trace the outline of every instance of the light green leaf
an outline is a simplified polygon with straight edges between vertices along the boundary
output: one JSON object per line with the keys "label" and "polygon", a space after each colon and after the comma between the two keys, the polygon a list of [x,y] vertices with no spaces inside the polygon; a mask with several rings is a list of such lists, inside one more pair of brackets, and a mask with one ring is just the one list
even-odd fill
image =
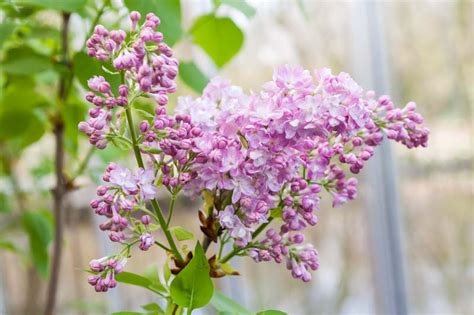
{"label": "light green leaf", "polygon": [[9,200],[9,199],[5,193],[0,192],[0,213],[7,213],[11,212],[11,206]]}
{"label": "light green leaf", "polygon": [[151,284],[150,286],[156,290],[165,293],[167,292],[167,290],[163,285],[159,276],[158,269],[156,264],[152,264],[152,265],[147,266],[144,271],[144,277],[150,280]]}
{"label": "light green leaf", "polygon": [[79,52],[75,54],[73,61],[73,69],[74,73],[83,87],[88,90],[87,81],[95,75],[99,76],[103,76],[110,84],[112,88],[112,91],[116,92],[121,82],[119,75],[113,75],[106,72],[102,69],[103,64],[97,60],[88,56],[85,52]]}
{"label": "light green leaf", "polygon": [[173,46],[180,38],[182,34],[181,19],[181,8],[179,0],[124,0],[125,4],[130,11],[135,10],[141,13],[143,19],[147,13],[152,12],[160,18],[161,22],[158,30],[164,34],[164,40],[169,46]]}
{"label": "light green leaf", "polygon": [[0,48],[2,48],[5,41],[14,33],[16,26],[13,22],[7,21],[5,21],[0,24]]}
{"label": "light green leaf", "polygon": [[180,226],[174,226],[169,229],[175,236],[179,241],[191,240],[195,239],[193,233]]}
{"label": "light green leaf", "polygon": [[52,68],[52,64],[47,56],[42,55],[38,53],[28,46],[22,46],[10,49],[7,51],[5,59],[2,61],[2,65],[1,69],[6,73],[23,75],[29,75],[42,72],[51,68]]}
{"label": "light green leaf", "polygon": [[180,63],[179,68],[179,74],[182,80],[190,87],[197,92],[201,93],[206,86],[209,80],[193,62],[188,63]]}
{"label": "light green leaf", "polygon": [[19,250],[17,246],[11,241],[5,240],[0,240],[0,250],[7,250],[13,252],[19,252]]}
{"label": "light green leaf", "polygon": [[145,310],[148,311],[153,311],[153,313],[159,314],[163,314],[164,312],[164,310],[156,303],[150,303],[148,304],[140,306]]}
{"label": "light green leaf", "polygon": [[238,303],[230,298],[226,296],[221,292],[217,290],[215,290],[212,298],[210,303],[216,310],[220,312],[224,312],[229,314],[250,315],[254,314]]}
{"label": "light green leaf", "polygon": [[116,280],[119,282],[133,285],[142,287],[148,289],[151,284],[150,280],[140,275],[134,273],[128,272],[122,272],[116,275]]}
{"label": "light green leaf", "polygon": [[201,17],[196,20],[191,30],[195,43],[201,47],[212,59],[218,67],[221,67],[231,60],[239,51],[243,44],[244,35],[235,23],[229,17],[217,17],[213,14],[209,14]]}
{"label": "light green leaf", "polygon": [[157,291],[152,281],[140,275],[134,273],[128,272],[122,272],[116,275],[116,281],[121,282],[119,283],[124,283],[141,287],[149,290],[159,295],[163,295],[161,293]]}
{"label": "light green leaf", "polygon": [[177,305],[188,308],[188,315],[193,310],[207,305],[211,299],[213,294],[213,284],[209,275],[210,267],[201,245],[197,241],[193,257],[186,267],[175,277],[171,284],[170,289],[171,296],[173,300]]}
{"label": "light green leaf", "polygon": [[274,310],[265,310],[267,311],[262,311],[257,313],[257,315],[286,315],[288,314],[282,311]]}
{"label": "light green leaf", "polygon": [[171,277],[171,271],[169,265],[169,260],[168,258],[164,265],[163,270],[164,279],[166,284],[168,283]]}
{"label": "light green leaf", "polygon": [[88,0],[16,0],[15,3],[23,5],[35,5],[47,9],[51,9],[60,11],[73,12],[77,12],[84,8]]}
{"label": "light green leaf", "polygon": [[111,314],[114,315],[143,315],[148,313],[136,312],[126,311],[122,311],[120,312],[115,312]]}
{"label": "light green leaf", "polygon": [[249,18],[253,17],[256,13],[256,9],[247,3],[247,1],[243,0],[220,0],[221,4],[225,4],[230,6],[240,11],[241,12]]}
{"label": "light green leaf", "polygon": [[43,278],[46,278],[48,274],[49,257],[48,252],[48,246],[52,239],[53,233],[53,225],[51,213],[44,211],[36,211],[32,212],[26,212],[21,219],[22,224],[28,235],[29,239],[30,252],[33,265],[38,271]]}

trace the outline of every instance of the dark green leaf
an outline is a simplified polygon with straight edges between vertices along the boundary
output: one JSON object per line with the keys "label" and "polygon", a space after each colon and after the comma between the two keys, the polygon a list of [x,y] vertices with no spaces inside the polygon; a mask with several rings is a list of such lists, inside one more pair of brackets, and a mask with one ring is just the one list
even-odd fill
{"label": "dark green leaf", "polygon": [[24,46],[13,48],[7,51],[5,59],[2,63],[2,69],[4,72],[12,74],[29,75],[41,72],[52,68],[52,64],[47,56],[38,53],[28,46],[24,45]]}
{"label": "dark green leaf", "polygon": [[256,12],[255,8],[248,4],[247,1],[243,0],[220,0],[221,4],[225,4],[231,6],[240,11],[249,18],[253,17],[256,13]]}
{"label": "dark green leaf", "polygon": [[84,8],[88,0],[17,0],[16,3],[24,5],[25,4],[35,5],[43,8],[69,12],[75,12],[79,11]]}
{"label": "dark green leaf", "polygon": [[130,11],[135,10],[141,13],[143,19],[147,13],[152,12],[160,18],[161,22],[160,26],[158,30],[164,34],[164,40],[169,46],[173,46],[180,38],[182,34],[181,19],[181,9],[179,0],[125,0],[125,4]]}
{"label": "dark green leaf", "polygon": [[86,89],[88,89],[87,81],[95,75],[99,76],[103,76],[110,84],[113,91],[116,91],[121,82],[120,81],[120,76],[107,73],[102,68],[103,64],[97,60],[88,56],[85,52],[79,52],[74,55],[73,61],[73,65],[74,73],[77,77],[82,86]]}
{"label": "dark green leaf", "polygon": [[180,63],[179,68],[179,73],[182,80],[190,87],[200,94],[207,84],[209,80],[208,79],[193,62],[188,63]]}
{"label": "dark green leaf", "polygon": [[262,311],[257,313],[257,315],[286,315],[288,314],[282,311],[274,310],[265,310],[267,311]]}
{"label": "dark green leaf", "polygon": [[35,211],[33,212],[27,212],[21,217],[22,224],[28,235],[29,239],[30,252],[33,265],[38,271],[40,275],[46,278],[48,274],[49,257],[48,254],[48,246],[52,239],[53,231],[53,226],[52,217],[50,213],[46,211]]}
{"label": "dark green leaf", "polygon": [[188,308],[189,311],[202,307],[208,304],[212,297],[213,293],[213,284],[209,275],[210,266],[199,242],[196,245],[193,257],[186,267],[175,277],[171,284],[170,289],[171,296],[173,300],[177,305]]}
{"label": "dark green leaf", "polygon": [[194,38],[194,42],[200,46],[212,59],[218,67],[221,67],[231,60],[239,51],[243,44],[244,35],[235,23],[229,17],[217,17],[213,14],[209,14],[201,17],[195,21],[191,31]]}
{"label": "dark green leaf", "polygon": [[29,77],[21,76],[15,76],[14,79],[11,79],[0,102],[0,111],[4,109],[6,110],[11,109],[20,109],[31,110],[36,107],[46,104],[46,100],[40,95],[35,91],[35,84],[33,80]]}
{"label": "dark green leaf", "polygon": [[17,147],[23,148],[35,142],[41,138],[45,131],[45,124],[33,110],[29,110],[18,108],[9,108],[0,112],[0,139],[5,141],[14,142]]}
{"label": "dark green leaf", "polygon": [[80,133],[78,129],[78,123],[84,119],[87,111],[87,107],[84,103],[78,102],[71,103],[67,103],[63,108],[62,116],[65,123],[65,147],[67,151],[76,156],[78,152],[78,138]]}
{"label": "dark green leaf", "polygon": [[192,232],[191,232],[180,226],[176,226],[169,229],[175,236],[179,241],[192,240],[195,238]]}
{"label": "dark green leaf", "polygon": [[212,298],[210,303],[217,311],[226,313],[234,315],[234,314],[249,315],[254,314],[238,303],[230,298],[224,295],[222,292],[215,290]]}

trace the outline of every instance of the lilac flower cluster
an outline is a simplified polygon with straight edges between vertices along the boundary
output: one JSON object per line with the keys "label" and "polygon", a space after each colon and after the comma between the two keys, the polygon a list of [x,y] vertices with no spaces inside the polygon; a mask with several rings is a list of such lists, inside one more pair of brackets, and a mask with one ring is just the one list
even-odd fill
{"label": "lilac flower cluster", "polygon": [[[152,169],[143,170],[139,169],[138,174],[134,176],[130,170],[114,163],[110,163],[104,174],[103,180],[110,185],[102,185],[97,188],[97,194],[98,198],[91,201],[90,205],[94,209],[96,214],[107,217],[109,219],[100,225],[100,229],[104,231],[109,231],[109,237],[112,242],[122,242],[132,237],[133,234],[127,235],[124,231],[128,228],[135,231],[135,224],[130,225],[130,218],[131,212],[143,206],[145,202],[155,198],[157,191],[154,172]],[[144,248],[149,248],[148,243],[150,239],[147,232],[143,238],[142,242]],[[144,216],[143,223],[145,231],[150,220],[149,216]]]}
{"label": "lilac flower cluster", "polygon": [[90,285],[94,286],[95,290],[98,292],[107,292],[109,288],[112,288],[116,287],[117,283],[115,279],[115,275],[123,271],[125,265],[127,261],[125,258],[109,257],[102,257],[102,258],[93,260],[89,263],[90,269],[95,275],[89,277],[88,281]]}
{"label": "lilac flower cluster", "polygon": [[[395,109],[387,96],[375,99],[372,91],[365,93],[346,72],[334,76],[327,68],[315,72],[313,77],[309,71],[297,67],[283,66],[276,70],[271,81],[263,85],[262,92],[246,95],[241,89],[220,78],[213,79],[204,91],[202,97],[195,100],[188,97],[180,98],[176,112],[181,115],[190,115],[193,123],[204,132],[193,140],[193,151],[202,158],[195,160],[190,169],[199,174],[186,188],[195,194],[204,190],[232,193],[231,204],[216,215],[220,224],[234,238],[236,247],[251,248],[257,243],[260,248],[251,249],[253,258],[258,262],[270,257],[278,262],[285,257],[293,275],[306,281],[310,279],[307,269],[317,269],[317,253],[313,248],[304,245],[300,255],[297,250],[282,250],[276,255],[268,254],[269,249],[261,249],[261,245],[272,244],[271,248],[285,248],[294,238],[294,233],[318,222],[315,212],[319,209],[320,193],[324,187],[332,196],[335,207],[355,198],[357,194],[357,179],[349,177],[343,165],[347,165],[351,173],[357,174],[374,153],[374,147],[380,144],[384,136],[402,143],[408,147],[427,146],[428,129],[420,126],[422,119],[414,110],[414,103],[409,103],[403,110]],[[271,238],[286,242],[278,245],[265,240],[260,242],[252,240],[252,233],[259,226],[275,218],[281,219],[279,237]]]}
{"label": "lilac flower cluster", "polygon": [[[152,233],[153,220],[157,219],[171,247],[161,246],[177,260],[180,253],[168,231],[168,222],[164,222],[159,205],[154,207],[157,216],[143,215],[139,221],[130,214],[138,209],[148,212],[146,202],[155,202],[158,186],[164,186],[174,197],[182,190],[194,196],[211,196],[212,202],[206,202],[208,216],[200,213],[201,229],[211,240],[223,243],[233,239],[234,250],[224,257],[217,257],[217,264],[224,263],[235,254],[247,254],[257,262],[266,261],[285,262],[294,278],[309,282],[312,270],[319,268],[318,253],[311,244],[304,244],[303,229],[316,224],[323,191],[329,192],[334,208],[357,197],[357,179],[351,175],[359,173],[384,138],[392,139],[410,148],[427,145],[429,130],[422,126],[423,117],[415,111],[416,105],[411,101],[402,109],[396,108],[388,96],[375,97],[374,91],[365,92],[346,72],[335,75],[328,69],[317,70],[312,73],[299,67],[283,66],[276,69],[270,82],[265,83],[259,92],[247,94],[240,88],[221,78],[213,78],[199,98],[180,97],[174,116],[167,112],[168,94],[175,92],[178,63],[172,56],[172,50],[162,42],[164,36],[155,30],[161,22],[154,14],[148,14],[144,23],[139,26],[140,13],[131,12],[132,31],[128,37],[123,31],[108,31],[99,25],[87,44],[89,55],[105,62],[110,61],[124,80],[115,97],[109,83],[102,77],[94,77],[89,82],[90,91],[85,98],[95,106],[89,113],[90,118],[78,127],[88,135],[91,143],[99,148],[105,148],[109,139],[119,136],[132,144],[140,168],[137,173],[113,163],[108,166],[103,177],[106,184],[97,188],[98,197],[90,203],[96,213],[108,218],[99,228],[109,232],[110,240],[124,244],[127,251],[136,243],[141,250],[147,250],[156,243]],[[89,280],[99,292],[115,286],[114,276],[118,271],[115,263],[128,255],[121,255],[91,262],[91,270],[97,274]],[[138,136],[134,131],[129,104],[139,95],[154,99],[157,105],[151,118],[140,122]],[[126,112],[131,141],[121,132],[120,119],[114,119],[114,109],[118,118]],[[278,229],[267,228],[271,221],[277,221]],[[185,261],[178,261],[177,266],[182,266]],[[147,158],[144,164],[142,155]]]}
{"label": "lilac flower cluster", "polygon": [[135,97],[145,94],[156,99],[160,105],[165,105],[169,102],[167,94],[176,92],[175,78],[178,72],[178,61],[172,57],[172,51],[163,41],[163,34],[154,30],[160,25],[160,19],[151,13],[147,15],[144,23],[140,27],[136,26],[141,18],[139,13],[135,11],[130,14],[132,25],[132,32],[128,41],[126,33],[122,30],[114,30],[109,32],[106,28],[100,25],[96,27],[92,36],[87,42],[88,54],[102,62],[111,61],[114,71],[118,71],[123,77],[125,84],[120,85],[118,89],[118,98],[113,95],[110,83],[101,76],[96,76],[88,81],[88,86],[93,92],[89,92],[86,96],[86,100],[96,106],[88,112],[90,117],[86,122],[79,123],[79,129],[89,136],[90,143],[101,149],[105,148],[111,135],[117,134],[120,127],[118,123],[113,123],[112,110],[118,106],[124,107],[128,105],[128,97],[130,92]]}

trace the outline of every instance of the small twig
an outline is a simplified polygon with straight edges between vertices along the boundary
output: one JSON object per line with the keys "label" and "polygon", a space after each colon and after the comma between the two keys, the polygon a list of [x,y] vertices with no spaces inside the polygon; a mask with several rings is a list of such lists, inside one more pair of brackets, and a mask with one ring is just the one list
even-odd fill
{"label": "small twig", "polygon": [[172,250],[161,243],[157,241],[155,241],[155,244],[163,249],[168,252],[172,253]]}

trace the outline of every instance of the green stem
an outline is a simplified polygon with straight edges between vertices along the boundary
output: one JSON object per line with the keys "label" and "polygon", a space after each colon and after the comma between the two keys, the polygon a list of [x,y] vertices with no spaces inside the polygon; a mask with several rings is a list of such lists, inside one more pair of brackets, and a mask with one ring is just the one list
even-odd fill
{"label": "green stem", "polygon": [[221,260],[220,259],[220,263],[226,263],[228,261],[233,257],[238,254],[242,251],[249,248],[250,247],[244,247],[242,248],[237,248],[230,252]]}
{"label": "green stem", "polygon": [[143,161],[137,141],[137,139],[132,116],[131,111],[131,107],[127,105],[126,112],[126,116],[129,127],[130,134],[132,139],[133,149],[137,162],[139,167],[144,168],[144,164]]}
{"label": "green stem", "polygon": [[[178,250],[170,232],[167,227],[167,225],[160,206],[155,198],[154,200],[151,200],[151,203],[158,219],[160,225],[166,237],[171,249],[171,251],[176,258],[180,261],[183,261],[182,257]],[[132,139],[134,153],[139,167],[144,168],[144,164],[143,161],[138,144],[132,117],[130,103],[126,109],[127,124],[129,125],[130,135]]]}
{"label": "green stem", "polygon": [[176,198],[176,194],[174,193],[172,193],[171,202],[170,202],[168,218],[166,223],[166,227],[170,227],[169,226],[171,220],[175,205]]}
{"label": "green stem", "polygon": [[262,224],[254,231],[252,235],[252,239],[256,238],[272,221],[273,219],[273,217],[270,217],[267,222]]}
{"label": "green stem", "polygon": [[157,241],[155,241],[155,244],[165,250],[165,251],[172,252],[172,250],[161,243]]}
{"label": "green stem", "polygon": [[[228,261],[233,257],[238,254],[242,251],[246,249],[253,247],[252,246],[248,246],[241,248],[237,248],[230,252],[219,262],[224,263]],[[257,237],[271,222],[273,219],[271,216],[267,222],[262,224],[256,229],[252,235],[252,237],[253,239]]]}
{"label": "green stem", "polygon": [[171,249],[171,251],[176,258],[180,261],[183,261],[183,259],[177,248],[172,236],[170,232],[167,227],[165,219],[162,213],[162,211],[157,201],[155,200],[151,200],[151,203],[157,215],[159,222],[160,226],[161,226],[169,244]]}
{"label": "green stem", "polygon": [[94,146],[90,146],[90,148],[87,153],[83,160],[81,161],[77,170],[74,174],[71,180],[72,181],[73,181],[83,173],[85,169],[88,164],[90,159],[92,156],[94,152],[96,147]]}

